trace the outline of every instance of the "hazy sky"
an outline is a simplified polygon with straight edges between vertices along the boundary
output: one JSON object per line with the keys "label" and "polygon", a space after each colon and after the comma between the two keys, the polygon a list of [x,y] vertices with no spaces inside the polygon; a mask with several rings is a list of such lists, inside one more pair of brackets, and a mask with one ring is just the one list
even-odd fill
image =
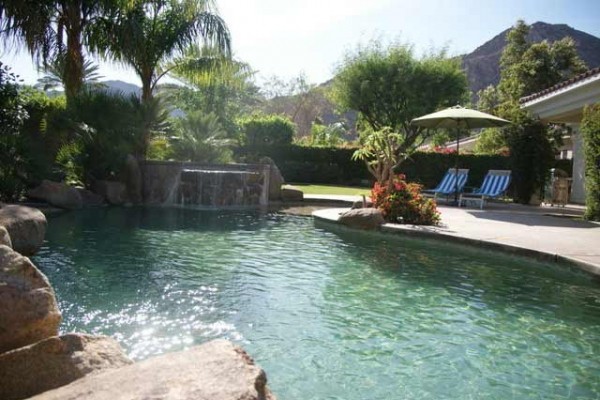
{"label": "hazy sky", "polygon": [[[277,75],[287,79],[304,72],[310,82],[319,83],[331,78],[336,66],[347,50],[372,38],[398,39],[414,44],[418,52],[431,48],[447,46],[452,55],[470,52],[521,18],[530,23],[538,21],[567,24],[577,29],[600,37],[600,0],[411,0],[217,0],[220,12],[231,30],[235,57],[249,63],[263,77]],[[28,83],[33,83],[38,77],[28,55],[1,48],[0,59],[9,65]],[[118,79],[140,84],[134,73],[126,68],[100,61],[102,75],[107,79]]]}

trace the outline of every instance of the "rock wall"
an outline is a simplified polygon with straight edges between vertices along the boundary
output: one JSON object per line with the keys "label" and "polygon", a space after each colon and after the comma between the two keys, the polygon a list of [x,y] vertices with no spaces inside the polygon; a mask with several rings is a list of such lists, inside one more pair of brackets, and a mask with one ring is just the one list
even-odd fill
{"label": "rock wall", "polygon": [[[195,169],[211,171],[237,171],[260,172],[258,173],[269,175],[270,169],[268,165],[258,164],[235,164],[211,165],[196,163],[168,162],[156,161],[147,161],[140,163],[142,176],[142,199],[145,204],[154,205],[159,205],[166,204],[170,199],[179,182],[179,178],[182,170],[191,170]],[[265,195],[268,200],[268,186],[265,189]],[[268,177],[264,180],[268,182]]]}

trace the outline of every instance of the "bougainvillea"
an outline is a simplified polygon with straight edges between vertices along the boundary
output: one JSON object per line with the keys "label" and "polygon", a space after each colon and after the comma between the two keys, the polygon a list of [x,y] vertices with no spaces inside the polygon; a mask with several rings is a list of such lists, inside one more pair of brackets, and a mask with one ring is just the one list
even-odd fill
{"label": "bougainvillea", "polygon": [[440,220],[440,215],[437,210],[435,201],[424,197],[421,193],[421,185],[414,183],[406,183],[404,175],[397,175],[389,185],[385,184],[375,183],[371,193],[371,199],[375,207],[381,210],[385,219],[390,222],[397,223],[405,223],[423,225],[437,225]]}

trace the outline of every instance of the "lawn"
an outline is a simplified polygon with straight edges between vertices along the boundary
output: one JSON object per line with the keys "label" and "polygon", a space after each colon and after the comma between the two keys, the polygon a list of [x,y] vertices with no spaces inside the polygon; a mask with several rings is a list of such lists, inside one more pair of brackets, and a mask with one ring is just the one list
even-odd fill
{"label": "lawn", "polygon": [[304,194],[329,195],[370,195],[370,188],[362,187],[349,187],[345,186],[323,185],[299,184],[292,184],[293,186],[298,188],[304,192]]}

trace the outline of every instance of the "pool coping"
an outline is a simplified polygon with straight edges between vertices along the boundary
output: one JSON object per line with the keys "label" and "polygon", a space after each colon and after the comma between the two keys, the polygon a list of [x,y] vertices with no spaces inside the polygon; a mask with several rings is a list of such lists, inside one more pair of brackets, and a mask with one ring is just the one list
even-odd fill
{"label": "pool coping", "polygon": [[[402,224],[384,223],[379,230],[373,231],[388,234],[402,234],[420,238],[427,238],[478,247],[482,249],[507,252],[513,255],[521,256],[534,259],[543,262],[555,263],[581,271],[589,274],[596,278],[600,278],[600,265],[581,260],[570,256],[557,253],[552,253],[527,247],[510,244],[496,242],[491,240],[477,239],[464,236],[458,233],[451,234],[434,230],[435,226],[426,226]],[[329,209],[317,210],[312,213],[313,219],[345,227],[349,229],[360,231],[360,229],[349,227],[340,223],[339,218],[340,213],[349,210],[349,208],[333,208]]]}

